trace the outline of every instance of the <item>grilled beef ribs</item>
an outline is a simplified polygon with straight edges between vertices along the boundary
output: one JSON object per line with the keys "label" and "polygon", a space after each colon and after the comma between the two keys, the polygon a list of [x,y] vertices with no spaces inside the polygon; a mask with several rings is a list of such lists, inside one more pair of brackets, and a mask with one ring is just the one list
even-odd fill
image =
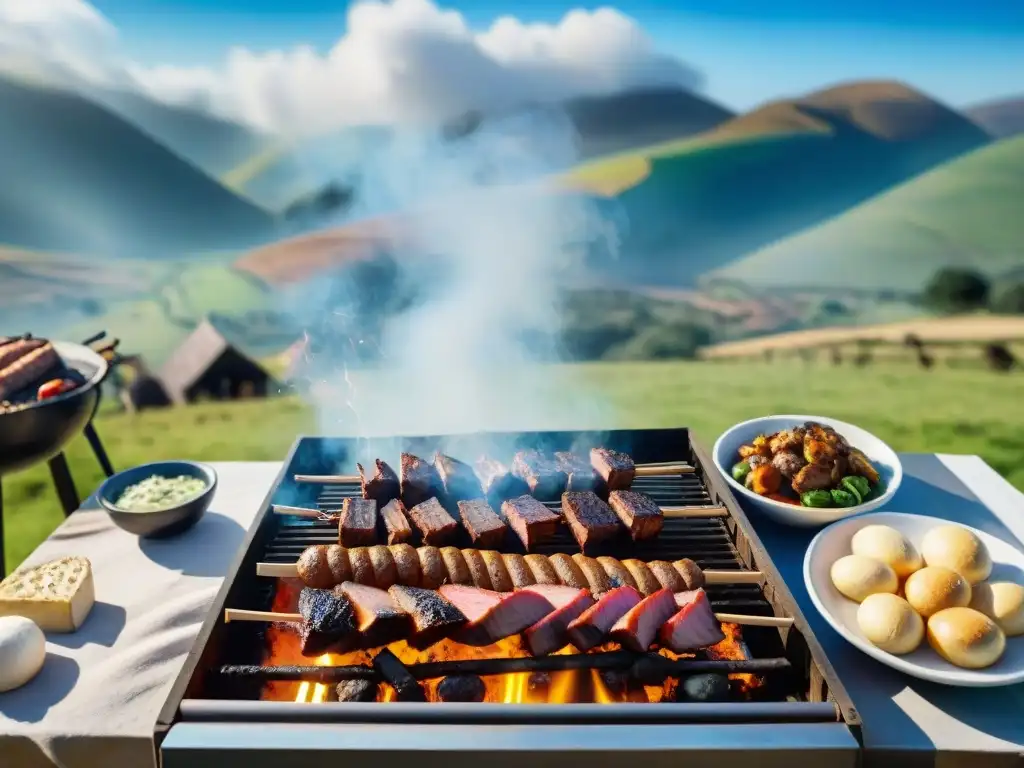
{"label": "grilled beef ribs", "polygon": [[628,530],[632,539],[638,541],[654,538],[661,532],[663,525],[663,513],[656,503],[647,495],[631,490],[614,490],[609,493],[609,505]]}

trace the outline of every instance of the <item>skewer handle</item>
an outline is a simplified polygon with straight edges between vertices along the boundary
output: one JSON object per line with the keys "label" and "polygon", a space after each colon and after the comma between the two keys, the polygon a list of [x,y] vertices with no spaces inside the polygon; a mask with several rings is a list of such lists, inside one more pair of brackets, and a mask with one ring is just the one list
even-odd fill
{"label": "skewer handle", "polygon": [[691,474],[695,472],[695,468],[687,464],[680,463],[676,464],[652,465],[635,465],[635,477],[648,477],[669,476],[683,474]]}
{"label": "skewer handle", "polygon": [[723,506],[666,506],[661,508],[664,517],[669,519],[680,518],[715,518],[728,517],[730,512]]}
{"label": "skewer handle", "polygon": [[230,608],[226,608],[224,614],[224,620],[226,624],[234,621],[257,622],[302,622],[302,614],[294,613],[270,612]]}
{"label": "skewer handle", "polygon": [[361,482],[361,478],[357,475],[311,475],[295,474],[294,481],[298,483],[329,484],[357,484]]}
{"label": "skewer handle", "polygon": [[277,578],[298,578],[296,564],[268,563],[259,562],[256,567],[257,576]]}
{"label": "skewer handle", "polygon": [[317,519],[329,516],[317,509],[295,507],[284,505],[273,505],[272,510],[274,514],[295,516],[300,517]]}
{"label": "skewer handle", "polygon": [[728,623],[746,626],[771,627],[784,628],[791,627],[794,623],[794,619],[789,617],[776,617],[756,616],[725,613],[716,613],[715,616],[718,621],[722,623]]}

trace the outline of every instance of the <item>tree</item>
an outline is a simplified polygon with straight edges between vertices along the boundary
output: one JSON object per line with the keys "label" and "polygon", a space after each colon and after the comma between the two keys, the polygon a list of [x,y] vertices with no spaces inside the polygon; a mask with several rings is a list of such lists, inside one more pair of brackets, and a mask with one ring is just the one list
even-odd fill
{"label": "tree", "polygon": [[974,311],[989,306],[990,284],[985,276],[975,271],[955,268],[945,268],[936,273],[926,286],[923,297],[925,305],[937,311],[951,314]]}
{"label": "tree", "polygon": [[1020,282],[1008,286],[997,294],[992,303],[991,307],[992,311],[1000,314],[1024,314],[1024,282]]}

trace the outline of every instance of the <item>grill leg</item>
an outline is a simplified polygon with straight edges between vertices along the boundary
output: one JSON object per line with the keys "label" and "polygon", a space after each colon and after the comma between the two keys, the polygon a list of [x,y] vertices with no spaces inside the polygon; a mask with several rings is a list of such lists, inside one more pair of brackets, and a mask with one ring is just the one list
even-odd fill
{"label": "grill leg", "polygon": [[108,478],[114,474],[114,470],[107,454],[91,421],[84,427],[84,434],[88,441],[103,471]]}
{"label": "grill leg", "polygon": [[48,461],[57,493],[62,505],[66,517],[79,508],[80,502],[64,453],[60,453]]}

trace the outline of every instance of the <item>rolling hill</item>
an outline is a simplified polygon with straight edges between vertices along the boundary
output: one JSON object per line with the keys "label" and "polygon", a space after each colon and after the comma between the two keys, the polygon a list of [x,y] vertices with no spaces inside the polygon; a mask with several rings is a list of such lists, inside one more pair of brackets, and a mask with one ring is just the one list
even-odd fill
{"label": "rolling hill", "polygon": [[170,257],[190,251],[239,248],[251,245],[272,236],[275,223],[268,213],[236,195],[119,116],[81,96],[70,92],[0,78],[0,156],[4,173],[0,194],[0,243],[26,249],[120,256]]}
{"label": "rolling hill", "polygon": [[977,269],[995,276],[1020,268],[1024,258],[1024,136],[1017,136],[991,144],[941,166],[880,195],[837,218],[758,251],[733,264],[712,273],[709,277],[734,280],[762,288],[843,286],[852,288],[918,291],[939,268],[952,266]]}
{"label": "rolling hill", "polygon": [[1005,138],[1024,132],[1024,97],[1017,97],[987,102],[964,110],[966,115],[993,135],[1000,138]]}

